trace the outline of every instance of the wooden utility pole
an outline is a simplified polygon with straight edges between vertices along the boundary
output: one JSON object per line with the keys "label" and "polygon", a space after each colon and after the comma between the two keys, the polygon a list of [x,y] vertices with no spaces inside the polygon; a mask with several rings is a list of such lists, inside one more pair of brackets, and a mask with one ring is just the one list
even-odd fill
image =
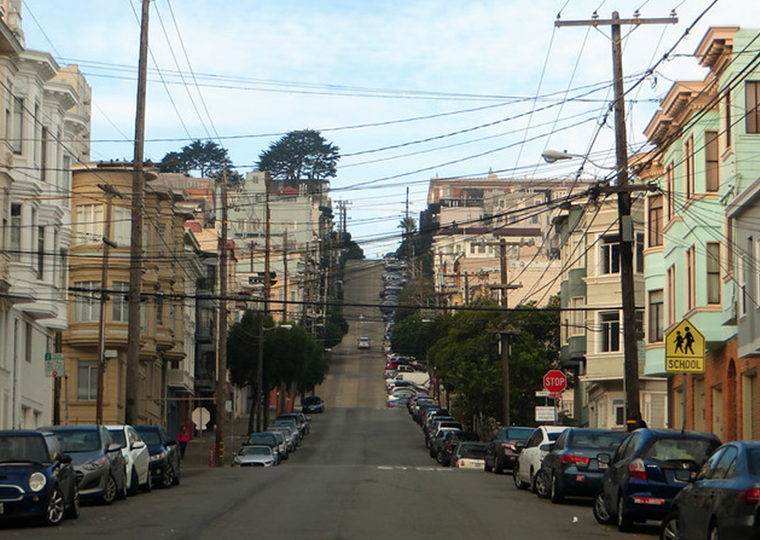
{"label": "wooden utility pole", "polygon": [[130,272],[128,302],[129,308],[127,362],[126,369],[126,389],[125,424],[136,424],[141,423],[137,398],[139,391],[139,360],[141,336],[141,302],[142,268],[144,197],[145,182],[143,161],[144,157],[145,122],[147,76],[148,38],[150,0],[143,0],[140,38],[134,148],[132,192],[132,217],[130,247]]}
{"label": "wooden utility pole", "polygon": [[626,403],[626,419],[629,429],[642,425],[640,402],[640,393],[637,338],[636,333],[636,311],[633,260],[633,243],[635,239],[631,214],[631,195],[628,186],[628,166],[627,137],[625,119],[625,97],[622,58],[621,25],[666,24],[674,24],[678,22],[677,17],[644,19],[637,17],[633,19],[621,19],[617,10],[609,20],[594,19],[583,21],[555,21],[556,26],[611,26],[614,94],[614,102],[616,142],[616,159],[617,179],[615,188],[618,197],[619,247],[623,320],[624,380]]}
{"label": "wooden utility pole", "polygon": [[285,229],[283,237],[283,298],[282,321],[284,324],[288,319],[288,238],[287,229]]}
{"label": "wooden utility pole", "polygon": [[216,404],[215,459],[215,464],[218,468],[224,465],[224,431],[226,426],[227,412],[227,369],[226,365],[227,355],[226,349],[228,319],[227,302],[226,298],[227,294],[228,261],[227,242],[228,231],[227,214],[228,205],[227,196],[227,170],[224,166],[222,177],[221,194],[221,213],[222,217],[221,232],[219,239],[219,306],[217,356]]}
{"label": "wooden utility pole", "polygon": [[270,263],[271,237],[271,225],[270,202],[270,177],[268,173],[265,176],[265,238],[264,285],[263,289],[264,295],[264,312],[266,316],[270,311],[270,306],[269,302],[271,286]]}

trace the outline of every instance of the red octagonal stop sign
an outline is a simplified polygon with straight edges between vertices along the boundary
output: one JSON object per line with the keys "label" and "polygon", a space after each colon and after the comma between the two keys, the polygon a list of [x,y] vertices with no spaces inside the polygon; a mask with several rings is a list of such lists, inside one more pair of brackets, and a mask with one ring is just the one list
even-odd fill
{"label": "red octagonal stop sign", "polygon": [[565,390],[567,382],[566,376],[562,371],[556,370],[550,370],[544,375],[543,382],[546,390],[551,393],[560,393]]}

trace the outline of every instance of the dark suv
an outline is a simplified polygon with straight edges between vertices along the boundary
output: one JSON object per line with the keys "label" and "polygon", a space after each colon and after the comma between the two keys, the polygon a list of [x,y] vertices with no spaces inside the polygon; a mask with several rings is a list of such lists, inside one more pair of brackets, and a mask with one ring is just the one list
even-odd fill
{"label": "dark suv", "polygon": [[593,507],[594,515],[598,522],[604,524],[616,523],[621,531],[629,530],[635,522],[650,520],[662,520],[668,512],[676,494],[688,485],[708,458],[720,444],[720,440],[713,433],[685,432],[642,428],[630,433],[622,442],[613,457],[603,453],[596,457],[600,466],[607,469],[602,481],[602,486],[595,499]]}
{"label": "dark suv", "polygon": [[180,484],[180,452],[176,440],[170,439],[162,427],[154,425],[142,425],[134,427],[148,446],[150,457],[150,468],[153,484],[166,488]]}

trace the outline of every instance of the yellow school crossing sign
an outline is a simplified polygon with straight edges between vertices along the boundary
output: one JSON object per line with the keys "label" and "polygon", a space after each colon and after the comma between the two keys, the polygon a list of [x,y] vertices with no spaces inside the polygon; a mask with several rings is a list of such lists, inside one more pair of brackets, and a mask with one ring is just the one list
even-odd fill
{"label": "yellow school crossing sign", "polygon": [[705,373],[705,337],[685,318],[666,336],[666,371],[670,373]]}

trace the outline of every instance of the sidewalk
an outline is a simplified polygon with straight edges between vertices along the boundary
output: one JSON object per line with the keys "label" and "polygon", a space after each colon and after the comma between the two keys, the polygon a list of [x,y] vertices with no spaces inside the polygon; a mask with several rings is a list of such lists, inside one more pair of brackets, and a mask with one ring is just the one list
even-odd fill
{"label": "sidewalk", "polygon": [[[209,467],[209,457],[211,449],[215,442],[215,430],[207,430],[203,432],[196,432],[186,448],[185,456],[181,463],[181,467],[188,468]],[[232,420],[232,425],[228,425],[224,435],[225,447],[225,463],[231,463],[233,453],[237,451],[247,437],[248,418],[246,414],[245,416]]]}

